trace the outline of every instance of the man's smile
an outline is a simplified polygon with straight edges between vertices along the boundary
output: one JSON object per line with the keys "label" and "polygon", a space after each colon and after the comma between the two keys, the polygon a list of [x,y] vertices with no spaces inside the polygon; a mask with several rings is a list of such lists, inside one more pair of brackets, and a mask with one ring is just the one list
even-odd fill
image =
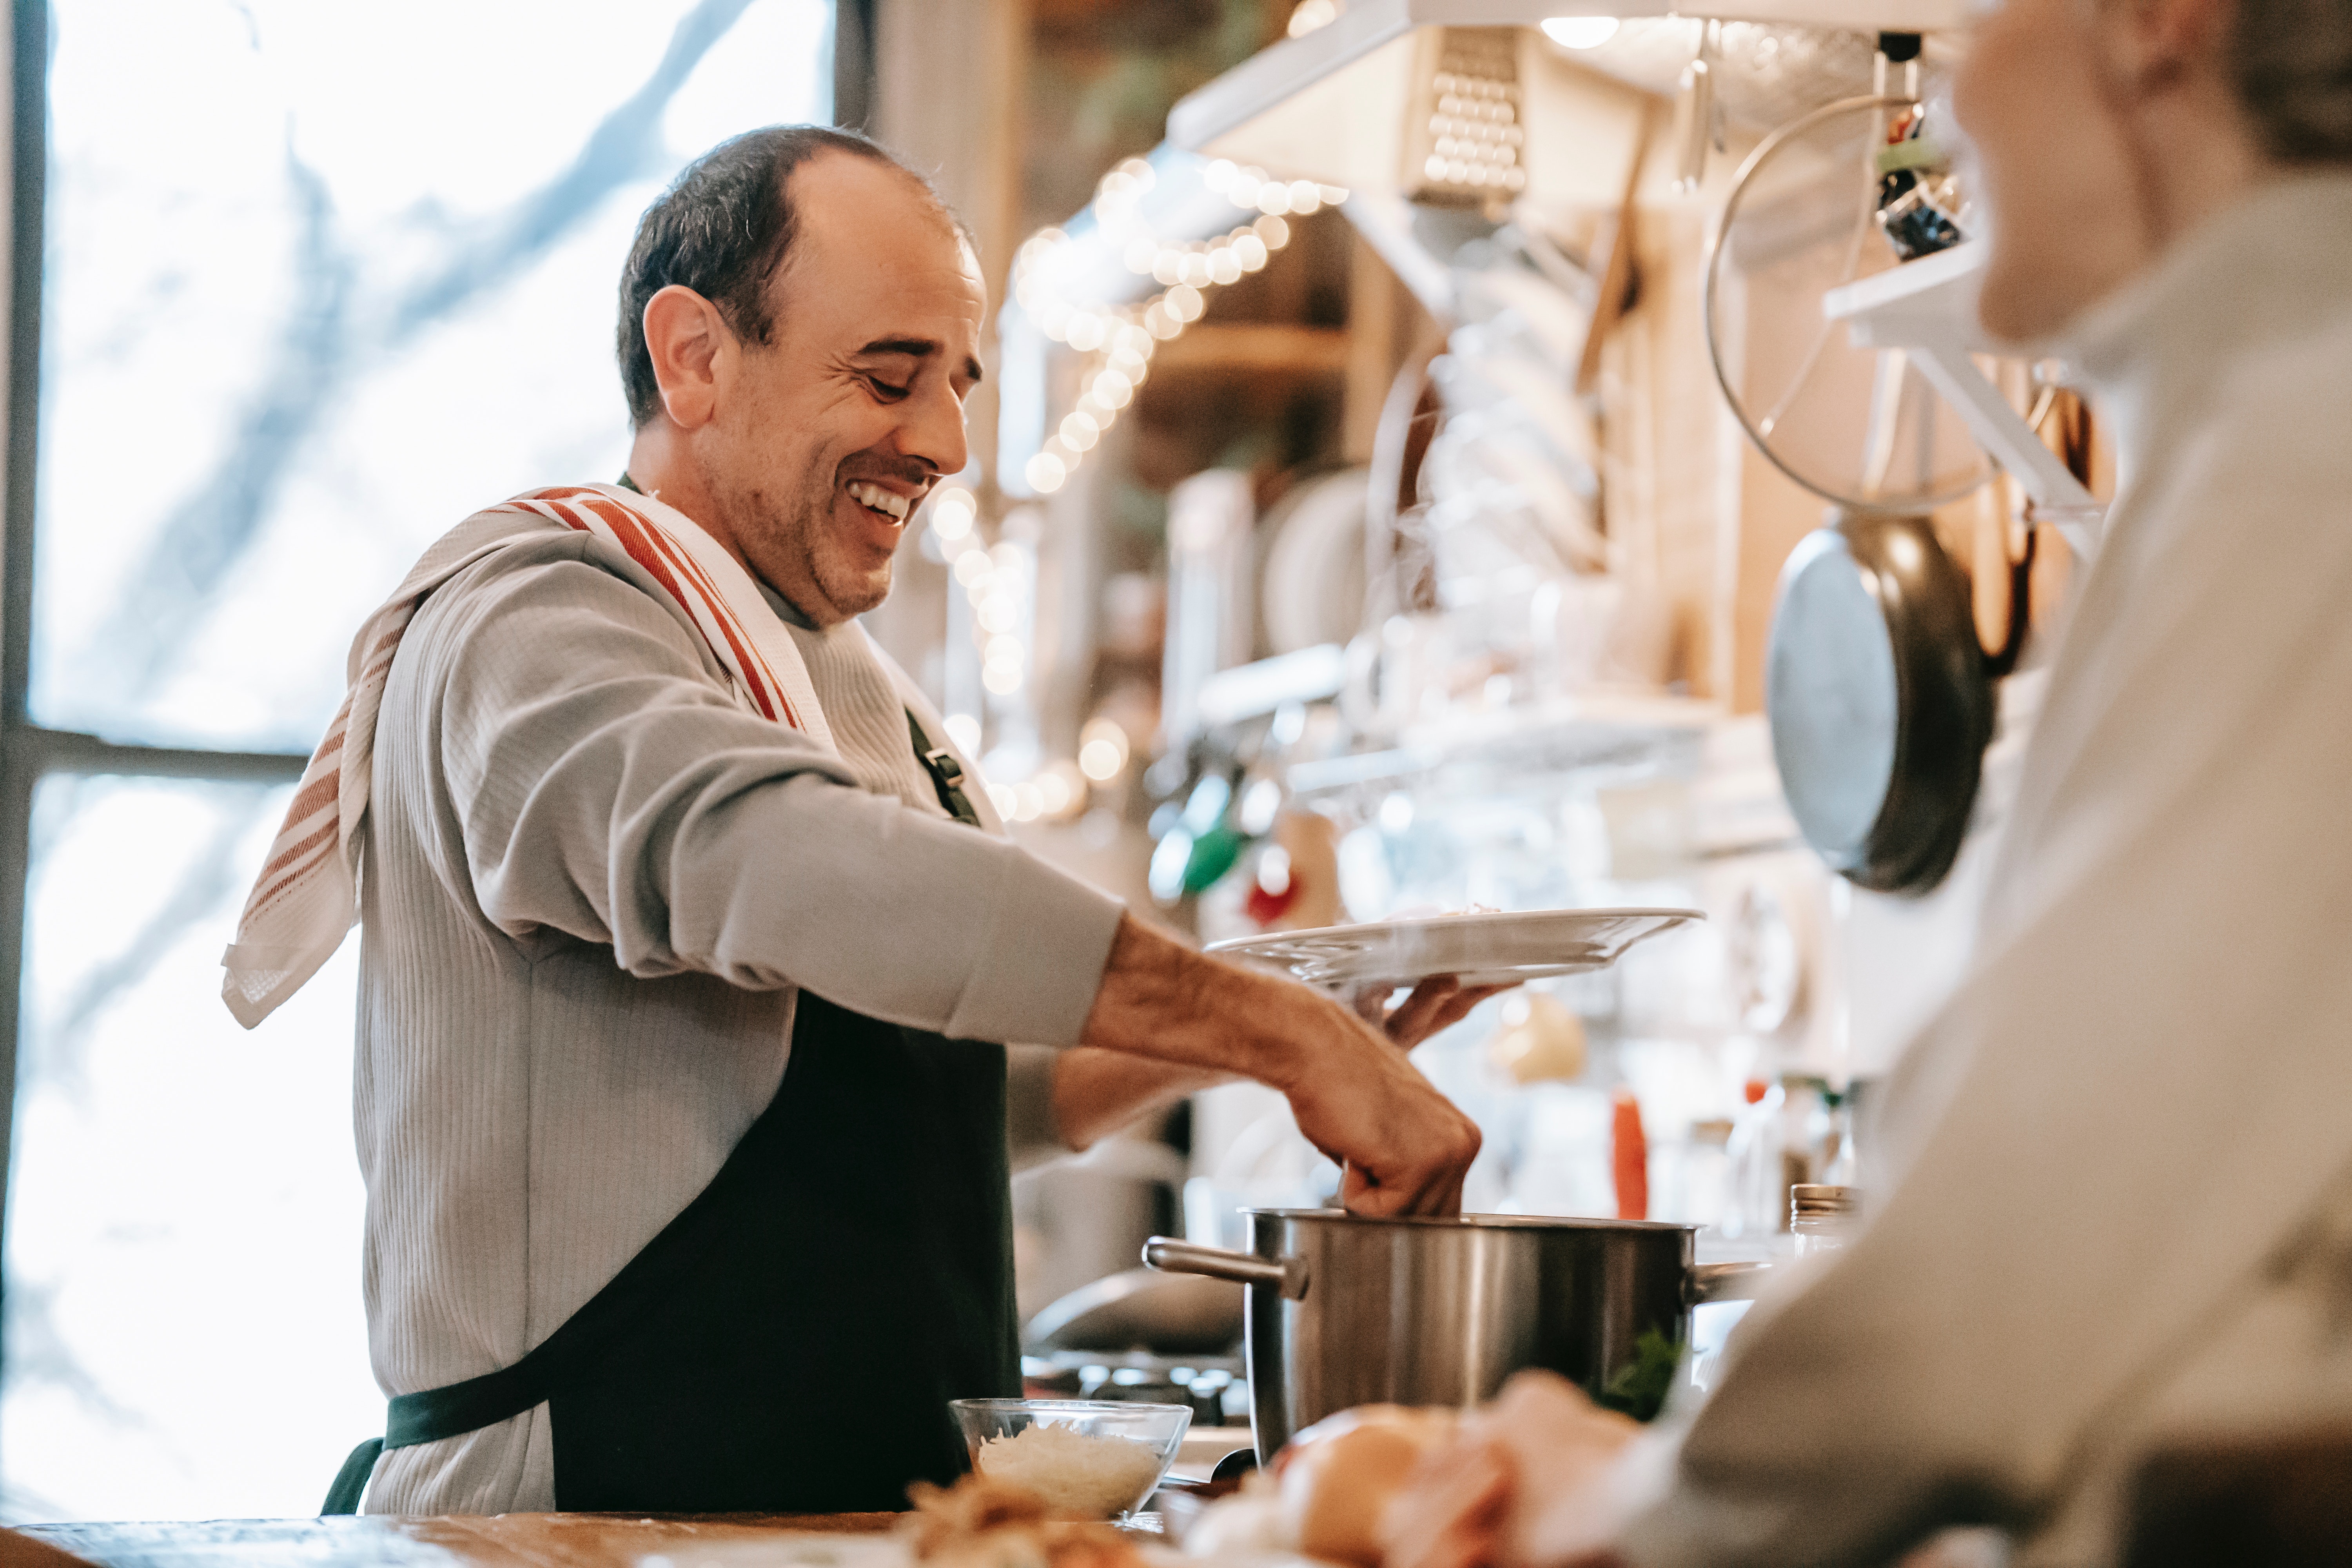
{"label": "man's smile", "polygon": [[916,499],[891,490],[871,481],[851,480],[845,487],[851,499],[895,524],[902,524],[909,514]]}

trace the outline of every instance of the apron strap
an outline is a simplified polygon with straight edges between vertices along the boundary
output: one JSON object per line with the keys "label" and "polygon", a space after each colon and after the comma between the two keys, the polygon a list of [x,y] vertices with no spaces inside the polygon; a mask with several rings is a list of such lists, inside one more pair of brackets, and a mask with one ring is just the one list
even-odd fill
{"label": "apron strap", "polygon": [[384,1445],[382,1438],[370,1438],[358,1445],[342,1465],[320,1510],[321,1516],[355,1515],[358,1511],[368,1482]]}
{"label": "apron strap", "polygon": [[933,745],[911,708],[907,712],[908,722],[916,754],[930,776],[941,805],[952,816],[970,826],[982,826],[981,819],[964,790],[968,781],[961,764],[951,752]]}

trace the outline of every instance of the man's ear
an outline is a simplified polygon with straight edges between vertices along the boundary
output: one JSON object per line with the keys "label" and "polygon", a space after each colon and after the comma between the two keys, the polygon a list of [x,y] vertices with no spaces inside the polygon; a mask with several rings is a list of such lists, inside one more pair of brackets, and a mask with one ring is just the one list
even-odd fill
{"label": "man's ear", "polygon": [[669,419],[688,432],[709,423],[715,412],[720,383],[730,368],[736,342],[716,305],[690,289],[674,284],[659,289],[646,303],[641,321],[655,376]]}

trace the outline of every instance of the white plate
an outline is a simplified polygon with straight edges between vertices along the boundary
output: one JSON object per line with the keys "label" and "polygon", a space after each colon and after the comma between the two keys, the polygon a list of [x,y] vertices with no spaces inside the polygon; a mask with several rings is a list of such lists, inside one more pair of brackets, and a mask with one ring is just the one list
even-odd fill
{"label": "white plate", "polygon": [[1433,975],[1454,974],[1466,985],[1504,984],[1601,969],[1616,962],[1632,944],[1706,916],[1688,909],[1612,908],[1443,915],[1271,933],[1213,943],[1208,952],[1284,966],[1298,980],[1316,984],[1412,984]]}

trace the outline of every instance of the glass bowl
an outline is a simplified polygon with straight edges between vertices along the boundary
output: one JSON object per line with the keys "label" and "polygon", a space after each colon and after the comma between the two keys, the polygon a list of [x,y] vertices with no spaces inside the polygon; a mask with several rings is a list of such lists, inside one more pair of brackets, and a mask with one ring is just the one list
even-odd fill
{"label": "glass bowl", "polygon": [[962,1432],[974,1471],[1026,1487],[1041,1495],[1055,1516],[1109,1520],[1137,1510],[1154,1490],[1177,1455],[1192,1415],[1186,1405],[1077,1400],[996,1399],[960,1399],[950,1403]]}

